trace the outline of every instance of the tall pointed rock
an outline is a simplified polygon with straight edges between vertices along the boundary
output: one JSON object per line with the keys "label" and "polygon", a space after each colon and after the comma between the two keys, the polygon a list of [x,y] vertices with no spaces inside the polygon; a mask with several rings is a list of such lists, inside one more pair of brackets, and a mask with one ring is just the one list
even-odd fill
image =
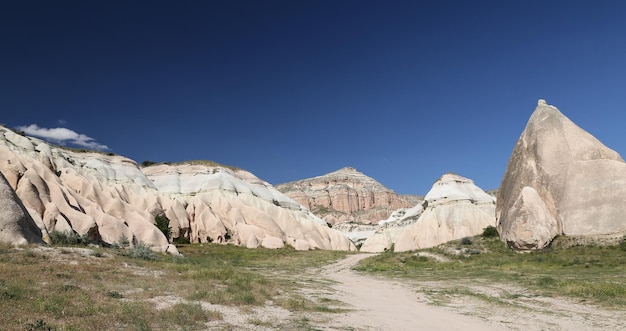
{"label": "tall pointed rock", "polygon": [[604,235],[620,233],[626,230],[626,165],[618,153],[608,148],[593,136],[576,125],[559,111],[556,107],[549,105],[543,100],[539,100],[538,104],[516,144],[510,159],[498,194],[496,210],[497,225],[502,239],[507,242],[510,247],[521,250],[541,249],[549,245],[555,236],[562,234],[576,236]]}
{"label": "tall pointed rock", "polygon": [[31,243],[43,243],[41,231],[37,226],[6,179],[2,173],[0,173],[0,242],[15,244],[17,245]]}

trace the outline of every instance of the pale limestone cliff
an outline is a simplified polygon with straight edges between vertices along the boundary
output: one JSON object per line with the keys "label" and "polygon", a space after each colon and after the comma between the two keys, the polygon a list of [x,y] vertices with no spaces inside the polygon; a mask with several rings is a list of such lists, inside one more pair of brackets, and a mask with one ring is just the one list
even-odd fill
{"label": "pale limestone cliff", "polygon": [[[144,168],[144,172],[150,180],[154,182],[160,193],[184,206],[188,217],[187,223],[172,225],[174,237],[183,236],[189,238],[192,242],[227,241],[253,248],[259,246],[275,248],[288,244],[298,249],[315,249],[354,250],[354,246],[343,234],[329,228],[325,222],[291,199],[281,193],[269,184],[246,171],[212,164],[195,164],[183,163],[175,165],[157,165]],[[175,209],[166,209],[166,215],[172,220],[175,216]]]}
{"label": "pale limestone cliff", "polygon": [[374,232],[365,238],[360,248],[360,251],[365,252],[373,252],[371,253],[382,252],[391,249],[398,239],[401,233],[416,222],[424,211],[422,203],[420,203],[411,208],[404,208],[394,211],[388,219],[380,221],[375,232]]}
{"label": "pale limestone cliff", "polygon": [[371,224],[383,219],[387,219],[395,209],[412,207],[419,202],[419,198],[415,196],[400,195],[385,187],[377,181],[350,167],[346,167],[339,170],[321,176],[278,185],[275,187],[287,196],[301,204],[332,225],[344,222],[351,222]]}
{"label": "pale limestone cliff", "polygon": [[37,226],[4,176],[0,172],[0,242],[18,245],[33,243],[43,243],[41,231]]}
{"label": "pale limestone cliff", "polygon": [[502,239],[515,249],[524,250],[540,249],[549,245],[556,235],[579,236],[593,236],[625,233],[626,229],[626,199],[626,164],[618,153],[608,148],[590,134],[579,127],[561,113],[556,107],[549,105],[543,100],[539,100],[538,104],[516,144],[508,164],[498,195],[497,211],[498,229]]}
{"label": "pale limestone cliff", "polygon": [[328,228],[326,224],[272,188],[257,189],[266,184],[248,172],[238,170],[236,176],[230,178],[227,169],[210,177],[208,182],[197,181],[203,174],[185,173],[181,176],[172,176],[179,181],[164,181],[158,176],[152,178],[168,192],[162,194],[153,182],[144,174],[135,161],[116,155],[93,152],[80,152],[57,147],[34,138],[22,136],[0,126],[0,170],[43,234],[52,231],[72,231],[106,244],[114,244],[124,237],[136,242],[144,242],[156,250],[176,253],[176,249],[154,225],[155,214],[166,213],[175,236],[186,236],[196,242],[211,240],[226,241],[250,247],[279,247],[287,243],[299,249],[355,249],[345,236]]}
{"label": "pale limestone cliff", "polygon": [[155,187],[143,174],[135,162],[121,156],[92,152],[79,152],[56,147],[38,139],[22,136],[0,126],[0,169],[33,219],[44,234],[53,231],[73,231],[80,235],[86,235],[95,241],[111,244],[118,242],[121,237],[125,237],[133,241],[146,243],[156,250],[176,253],[176,249],[154,225],[154,215],[160,211]]}

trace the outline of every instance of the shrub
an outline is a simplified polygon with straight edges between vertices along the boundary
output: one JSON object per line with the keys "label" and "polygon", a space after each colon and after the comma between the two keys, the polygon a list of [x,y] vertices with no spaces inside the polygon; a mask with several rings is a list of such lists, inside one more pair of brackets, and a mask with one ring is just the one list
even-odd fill
{"label": "shrub", "polygon": [[124,298],[122,294],[116,291],[108,291],[107,294],[108,297],[119,299]]}
{"label": "shrub", "polygon": [[484,238],[500,237],[499,236],[499,234],[497,230],[494,226],[486,226],[488,227],[484,228],[483,233],[480,235]]}
{"label": "shrub", "polygon": [[157,260],[159,257],[157,253],[151,250],[149,246],[142,242],[138,242],[138,243],[128,250],[126,255],[130,257],[135,259],[152,260]]}
{"label": "shrub", "polygon": [[142,167],[148,167],[156,164],[158,163],[153,161],[147,160],[146,160],[141,163]]}
{"label": "shrub", "polygon": [[54,328],[47,324],[44,320],[40,319],[39,319],[34,323],[27,323],[25,328],[29,331],[50,331],[55,330]]}
{"label": "shrub", "polygon": [[128,238],[125,234],[122,234],[115,245],[118,248],[126,248],[130,246],[130,242]]}
{"label": "shrub", "polygon": [[86,245],[90,243],[89,239],[87,235],[79,236],[76,232],[72,231],[55,231],[50,231],[49,236],[50,240],[50,244],[54,246],[60,246],[67,245],[71,246],[82,245]]}
{"label": "shrub", "polygon": [[155,224],[158,229],[163,233],[168,241],[170,240],[171,234],[170,220],[163,214],[159,214],[155,216]]}
{"label": "shrub", "polygon": [[[182,236],[178,236],[180,237],[173,238],[173,243],[177,245],[191,244],[189,243],[191,243],[189,239],[189,238]],[[209,239],[209,237],[206,238]]]}

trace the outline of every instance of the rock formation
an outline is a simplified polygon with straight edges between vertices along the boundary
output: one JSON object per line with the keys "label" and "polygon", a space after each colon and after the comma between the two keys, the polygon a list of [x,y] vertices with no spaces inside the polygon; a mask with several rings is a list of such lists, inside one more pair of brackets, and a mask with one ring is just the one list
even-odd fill
{"label": "rock formation", "polygon": [[472,180],[453,174],[445,174],[433,184],[432,188],[425,197],[424,205],[424,211],[414,224],[404,229],[399,235],[395,244],[395,251],[405,251],[432,247],[448,241],[476,235],[482,232],[485,227],[495,225],[495,198],[489,195],[475,185]]}
{"label": "rock formation", "polygon": [[502,239],[507,242],[509,246],[519,250],[530,250],[541,249],[549,245],[554,237],[561,234],[571,236],[587,236],[623,233],[626,229],[626,199],[626,164],[618,153],[608,148],[590,134],[579,127],[561,113],[556,107],[549,105],[543,100],[539,100],[538,104],[516,144],[511,155],[498,195],[496,211],[498,229]]}
{"label": "rock formation", "polygon": [[365,239],[361,246],[360,251],[365,252],[373,252],[373,253],[386,251],[392,247],[398,239],[399,235],[407,228],[415,223],[424,210],[421,203],[411,208],[404,208],[394,211],[391,216],[387,219],[379,222],[377,230]]}
{"label": "rock formation", "polygon": [[[195,242],[204,242],[208,240],[227,241],[251,247],[280,247],[286,242],[299,249],[354,249],[346,237],[328,228],[325,223],[304,210],[295,202],[287,198],[272,188],[260,189],[265,183],[246,171],[240,171],[233,176],[216,168],[201,167],[198,174],[189,173],[185,167],[170,167],[177,175],[168,177],[154,171],[167,168],[161,165],[151,169],[153,178],[167,193],[161,193],[153,182],[144,174],[135,161],[118,155],[70,150],[54,146],[34,138],[22,136],[0,126],[0,169],[30,215],[44,235],[50,231],[72,231],[103,243],[112,244],[125,237],[134,242],[144,242],[156,250],[176,253],[176,249],[155,225],[155,215],[163,213],[169,218],[174,236],[185,236]],[[202,177],[210,169],[211,175]]]}
{"label": "rock formation", "polygon": [[9,184],[4,176],[0,172],[0,242],[9,243],[17,245],[32,243],[43,243],[41,232],[34,222]]}
{"label": "rock formation", "polygon": [[156,250],[176,253],[176,249],[154,225],[154,215],[160,211],[155,187],[143,174],[134,161],[120,156],[93,152],[81,152],[56,147],[34,138],[22,136],[10,130],[0,127],[0,169],[45,237],[51,231],[72,231],[80,235],[86,235],[95,241],[112,244],[125,237],[134,242],[144,242]]}
{"label": "rock formation", "polygon": [[160,192],[178,203],[179,207],[167,209],[165,213],[171,219],[176,219],[176,214],[186,214],[189,218],[183,218],[184,223],[173,223],[173,236],[184,236],[194,242],[215,241],[219,242],[230,241],[251,248],[261,246],[269,248],[280,248],[286,243],[298,249],[321,249],[354,250],[354,245],[340,232],[330,229],[325,222],[314,215],[299,204],[282,194],[269,184],[244,170],[200,162],[195,164],[157,165],[142,169],[148,178],[153,181]]}
{"label": "rock formation", "polygon": [[339,170],[321,176],[278,185],[275,188],[307,208],[330,224],[335,224],[345,222],[354,222],[367,224],[388,218],[393,211],[400,208],[406,208],[414,206],[419,200],[417,196],[400,195],[387,188],[373,179],[350,167],[346,167]]}

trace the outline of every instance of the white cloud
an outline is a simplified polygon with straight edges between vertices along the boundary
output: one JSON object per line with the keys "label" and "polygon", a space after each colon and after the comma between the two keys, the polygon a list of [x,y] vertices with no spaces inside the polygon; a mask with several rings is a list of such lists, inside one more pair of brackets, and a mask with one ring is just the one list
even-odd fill
{"label": "white cloud", "polygon": [[17,129],[22,131],[29,135],[38,137],[53,141],[62,144],[68,143],[92,149],[101,150],[109,150],[108,146],[96,142],[95,139],[83,134],[76,133],[75,131],[65,128],[42,128],[35,124],[17,127]]}

